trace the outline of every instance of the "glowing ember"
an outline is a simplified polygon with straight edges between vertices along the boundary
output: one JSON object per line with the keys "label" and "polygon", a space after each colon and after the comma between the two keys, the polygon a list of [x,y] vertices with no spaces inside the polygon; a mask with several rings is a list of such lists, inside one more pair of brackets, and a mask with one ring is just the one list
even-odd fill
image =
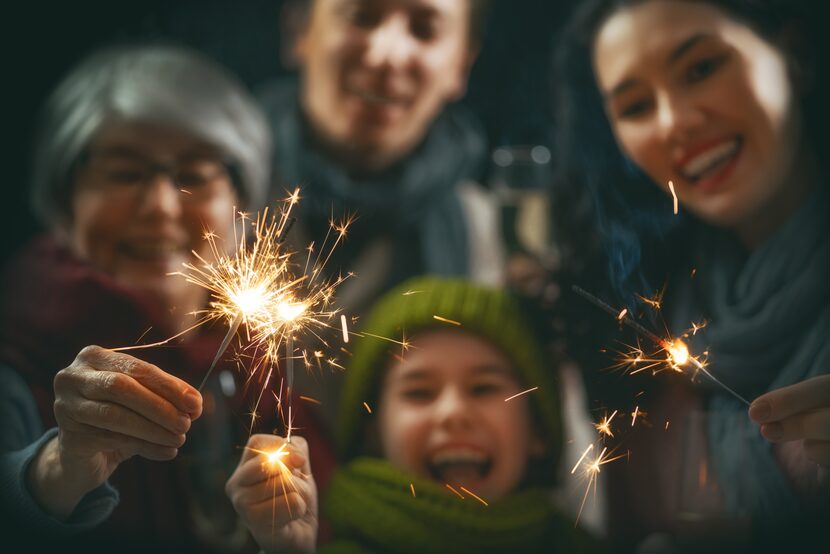
{"label": "glowing ember", "polygon": [[688,347],[686,345],[681,339],[674,339],[673,341],[664,343],[663,347],[668,353],[670,357],[670,362],[672,366],[679,368],[686,364],[690,358]]}
{"label": "glowing ember", "polygon": [[673,212],[676,216],[679,212],[679,202],[674,187],[674,183],[670,180],[668,184],[671,194],[673,198]]}
{"label": "glowing ember", "polygon": [[538,390],[539,387],[537,386],[513,395],[505,399],[504,401],[507,402],[525,394]]}

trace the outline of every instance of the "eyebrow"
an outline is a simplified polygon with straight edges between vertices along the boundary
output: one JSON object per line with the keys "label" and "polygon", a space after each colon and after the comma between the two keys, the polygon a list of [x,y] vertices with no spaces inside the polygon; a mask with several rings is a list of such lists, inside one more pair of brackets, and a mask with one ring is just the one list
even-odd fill
{"label": "eyebrow", "polygon": [[669,66],[673,64],[696,45],[702,41],[712,38],[711,34],[699,32],[689,37],[676,47],[667,58],[666,65]]}
{"label": "eyebrow", "polygon": [[[674,64],[696,45],[705,40],[711,39],[713,35],[700,32],[689,37],[672,50],[666,61],[666,67]],[[636,85],[638,79],[634,78],[629,78],[624,80],[612,88],[605,96],[607,98],[618,96]]]}

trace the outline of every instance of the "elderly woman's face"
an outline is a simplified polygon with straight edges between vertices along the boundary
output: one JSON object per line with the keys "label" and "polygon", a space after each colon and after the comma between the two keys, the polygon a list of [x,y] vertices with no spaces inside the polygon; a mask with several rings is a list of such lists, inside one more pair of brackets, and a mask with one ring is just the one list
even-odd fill
{"label": "elderly woman's face", "polygon": [[209,229],[224,237],[230,236],[237,196],[227,171],[216,151],[184,134],[159,126],[128,122],[118,122],[103,126],[90,143],[85,161],[76,171],[72,199],[72,217],[69,229],[71,245],[78,255],[128,289],[152,292],[173,307],[186,305],[194,287],[166,274],[181,269],[181,263],[194,261],[191,250],[211,259],[203,233]]}
{"label": "elderly woman's face", "polygon": [[783,52],[745,25],[709,3],[672,0],[643,2],[616,12],[600,29],[594,43],[594,67],[614,133],[623,151],[660,186],[667,189],[671,180],[681,203],[707,222],[741,231],[751,229],[756,222],[777,217],[775,213],[791,202],[795,187],[788,185],[787,176],[793,174],[799,143],[800,127],[794,92]]}
{"label": "elderly woman's face", "polygon": [[391,160],[403,156],[421,140],[434,118],[447,102],[464,93],[471,54],[469,44],[469,4],[464,0],[314,0],[307,28],[298,42],[298,54],[303,67],[303,105],[316,130],[328,140],[340,145],[351,145],[364,150],[373,150],[380,156]]}

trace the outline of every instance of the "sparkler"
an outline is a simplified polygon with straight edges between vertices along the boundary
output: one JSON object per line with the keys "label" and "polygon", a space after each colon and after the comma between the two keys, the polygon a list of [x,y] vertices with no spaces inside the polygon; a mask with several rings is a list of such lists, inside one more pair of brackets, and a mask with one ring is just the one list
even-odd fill
{"label": "sparkler", "polygon": [[[750,402],[717,378],[706,368],[705,362],[690,353],[686,344],[679,338],[662,338],[625,314],[578,286],[574,285],[573,290],[582,297],[628,326],[642,336],[650,340],[669,356],[665,359],[656,359],[645,355],[640,348],[634,350],[633,355],[623,360],[626,364],[634,366],[641,363],[652,364],[631,373],[635,373],[665,363],[672,369],[682,373],[685,366],[692,366],[696,372],[702,373],[726,391],[748,406]],[[695,325],[695,332],[702,327]]]}
{"label": "sparkler", "polygon": [[263,390],[270,379],[274,362],[279,363],[280,351],[284,345],[285,379],[289,396],[289,410],[294,387],[295,333],[305,330],[320,338],[314,328],[327,327],[337,311],[330,308],[335,290],[349,275],[326,281],[321,276],[325,263],[320,260],[332,231],[336,233],[334,242],[326,254],[325,261],[345,236],[351,219],[330,223],[329,234],[312,262],[315,251],[313,244],[308,247],[303,272],[296,271],[303,265],[294,261],[298,253],[288,250],[282,243],[295,220],[291,215],[292,209],[299,201],[299,189],[295,189],[282,203],[277,215],[269,216],[267,208],[252,225],[250,243],[246,227],[247,215],[240,213],[234,225],[234,240],[238,245],[233,255],[226,255],[218,245],[219,236],[209,231],[205,235],[214,261],[210,262],[194,251],[198,264],[184,263],[184,270],[173,274],[183,276],[188,282],[209,290],[212,298],[208,309],[200,313],[203,322],[225,319],[229,322],[228,330],[199,388],[203,387],[217,363],[244,324],[247,342],[243,350],[251,356],[251,377],[259,369],[268,368]]}

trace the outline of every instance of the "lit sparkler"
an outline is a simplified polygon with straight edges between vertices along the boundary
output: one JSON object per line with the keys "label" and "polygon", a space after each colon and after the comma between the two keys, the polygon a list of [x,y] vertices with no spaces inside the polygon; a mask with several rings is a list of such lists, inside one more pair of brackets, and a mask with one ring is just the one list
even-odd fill
{"label": "lit sparkler", "polygon": [[[646,355],[640,347],[636,348],[627,356],[623,358],[623,365],[629,365],[632,369],[631,374],[655,367],[667,367],[683,374],[685,367],[690,367],[694,369],[693,377],[700,372],[735,397],[748,406],[750,402],[714,376],[705,366],[705,360],[690,354],[687,344],[679,338],[662,338],[628,316],[620,317],[621,312],[580,287],[574,285],[572,290],[596,306],[610,314],[620,321],[634,330],[640,335],[650,340],[667,355],[662,360],[654,355]],[[697,326],[694,332],[702,327]]]}

